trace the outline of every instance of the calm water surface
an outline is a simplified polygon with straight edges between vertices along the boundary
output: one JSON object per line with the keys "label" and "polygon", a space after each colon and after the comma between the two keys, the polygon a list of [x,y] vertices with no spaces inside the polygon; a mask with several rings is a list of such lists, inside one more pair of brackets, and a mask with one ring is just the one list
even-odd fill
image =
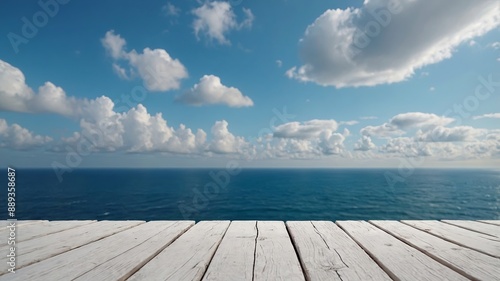
{"label": "calm water surface", "polygon": [[[210,175],[224,170],[213,169],[82,169],[64,174],[62,183],[57,178],[53,170],[33,169],[17,169],[17,207],[16,214],[18,219],[77,220],[91,219],[108,220],[177,220],[181,219],[208,220],[228,219],[233,220],[354,220],[381,219],[500,219],[500,172],[487,170],[417,170],[411,175],[392,185],[386,179],[387,174],[398,175],[398,170],[376,169],[243,169],[236,175],[220,178],[219,185]],[[8,219],[3,211],[3,219]],[[4,198],[2,205],[7,204]]]}

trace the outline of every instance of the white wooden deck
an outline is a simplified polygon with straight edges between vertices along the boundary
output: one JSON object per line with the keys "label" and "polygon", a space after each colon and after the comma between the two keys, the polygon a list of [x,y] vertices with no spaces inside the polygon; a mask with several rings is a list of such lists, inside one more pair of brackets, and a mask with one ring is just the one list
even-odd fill
{"label": "white wooden deck", "polygon": [[18,281],[35,280],[148,280],[225,280],[229,281],[246,280],[252,281],[267,280],[449,280],[500,280],[500,221],[442,221],[287,221],[202,221],[198,223],[187,221],[17,221],[16,238],[16,273],[8,273],[7,255],[11,245],[7,245],[9,230],[4,226],[0,231],[0,275],[0,280]]}

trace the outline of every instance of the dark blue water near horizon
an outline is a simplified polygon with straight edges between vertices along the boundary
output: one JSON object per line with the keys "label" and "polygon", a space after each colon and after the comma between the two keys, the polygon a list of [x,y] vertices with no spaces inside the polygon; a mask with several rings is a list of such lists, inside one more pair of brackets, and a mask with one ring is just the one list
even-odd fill
{"label": "dark blue water near horizon", "polygon": [[[500,171],[488,170],[465,170],[417,169],[410,176],[400,175],[398,170],[382,169],[242,169],[239,174],[219,177],[219,185],[210,173],[219,173],[224,169],[78,169],[63,175],[63,182],[59,181],[52,169],[16,169],[16,219],[75,220],[178,220],[184,219],[199,220],[319,220],[418,219],[500,219]],[[7,183],[5,179],[2,203],[2,219],[7,219],[6,203]],[[392,184],[387,181],[388,175],[390,180],[397,180]]]}

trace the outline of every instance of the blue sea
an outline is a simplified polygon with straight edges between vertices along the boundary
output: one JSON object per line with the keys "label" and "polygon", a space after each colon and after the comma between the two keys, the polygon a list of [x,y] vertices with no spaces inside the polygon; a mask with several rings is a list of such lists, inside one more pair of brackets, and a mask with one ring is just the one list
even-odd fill
{"label": "blue sea", "polygon": [[[183,219],[198,220],[328,220],[411,219],[500,219],[500,171],[488,170],[464,170],[418,169],[408,173],[387,169],[245,169],[241,170],[209,169],[80,169],[65,173],[60,181],[52,169],[16,169],[16,219],[75,220],[178,220]],[[8,219],[6,210],[3,219]],[[6,199],[2,196],[5,209]]]}

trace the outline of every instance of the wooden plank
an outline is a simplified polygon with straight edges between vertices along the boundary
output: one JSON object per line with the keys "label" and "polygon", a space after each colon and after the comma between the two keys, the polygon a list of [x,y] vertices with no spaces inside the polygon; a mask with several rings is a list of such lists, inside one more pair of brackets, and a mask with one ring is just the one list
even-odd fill
{"label": "wooden plank", "polygon": [[353,280],[392,280],[366,253],[361,247],[336,225],[330,221],[288,221],[286,225],[296,249],[307,279],[308,280],[338,280],[342,281]]}
{"label": "wooden plank", "polygon": [[[8,227],[12,224],[10,223],[15,223],[16,231],[17,232],[18,227],[23,227],[23,228],[28,225],[39,224],[48,224],[49,222],[45,220],[17,220],[13,221],[3,220],[3,225],[0,229],[0,237],[7,237],[8,233],[10,232],[10,228]],[[1,240],[2,245],[6,244],[6,242],[2,241]]]}
{"label": "wooden plank", "polygon": [[490,224],[496,225],[500,226],[500,220],[479,220],[479,222]]}
{"label": "wooden plank", "polygon": [[[25,225],[20,229],[16,229],[16,243],[33,239],[39,237],[73,228],[83,226],[97,221],[88,221],[64,221],[50,222],[34,224],[29,224]],[[0,247],[7,245],[7,241],[0,241]]]}
{"label": "wooden plank", "polygon": [[498,238],[468,230],[441,222],[437,221],[420,221],[406,220],[401,222],[409,225],[427,232],[459,245],[470,248],[495,257],[500,257],[500,238]]}
{"label": "wooden plank", "polygon": [[462,247],[402,223],[395,221],[370,221],[370,222],[423,252],[458,272],[474,280],[494,280],[500,278],[500,259],[489,256],[468,248]]}
{"label": "wooden plank", "polygon": [[[48,234],[57,232],[74,227],[88,223],[88,221],[74,221],[74,226],[70,223],[65,224],[62,227],[61,224],[45,221],[36,221],[39,223],[32,223],[24,224],[20,226],[16,224],[16,228],[15,232],[16,234],[15,238],[16,238],[15,242],[17,243],[28,240]],[[5,235],[6,238],[10,230],[7,228],[2,228],[2,231],[0,231],[0,237]],[[0,241],[0,249],[7,246],[7,240],[3,240],[5,241]]]}
{"label": "wooden plank", "polygon": [[[102,221],[90,224],[82,228],[75,228],[51,234],[41,237],[18,243],[16,249],[16,268],[19,269],[23,267],[79,247],[119,232],[137,225],[143,223],[142,221]],[[0,256],[1,270],[0,274],[6,273],[8,268],[6,255]],[[0,249],[0,253],[7,253],[7,247]]]}
{"label": "wooden plank", "polygon": [[257,240],[255,254],[254,281],[267,280],[305,280],[300,263],[290,238],[287,232],[284,222],[280,221],[257,221]]}
{"label": "wooden plank", "polygon": [[201,221],[191,228],[129,278],[128,281],[137,280],[201,280],[208,266],[230,223],[229,221]]}
{"label": "wooden plank", "polygon": [[461,227],[470,230],[481,233],[499,238],[500,238],[500,226],[493,225],[491,224],[487,224],[475,221],[455,220],[442,220],[442,222]]}
{"label": "wooden plank", "polygon": [[[120,280],[125,280],[152,259],[195,224],[195,221],[178,221],[176,222],[169,222],[170,225],[165,224],[168,222],[149,222],[155,224],[162,223],[162,227],[169,226],[165,229],[156,227],[154,231],[152,231],[153,235],[158,230],[158,234],[137,246],[102,264],[83,275],[82,275],[74,280],[91,280],[95,281]],[[144,235],[144,230],[141,234]]]}
{"label": "wooden plank", "polygon": [[[10,281],[33,280],[43,281],[62,280],[124,280],[132,273],[148,261],[158,252],[183,233],[195,223],[191,221],[155,221],[138,225],[100,240],[42,261],[27,267],[18,270]],[[5,275],[0,278],[5,277],[10,277]]]}
{"label": "wooden plank", "polygon": [[202,280],[234,281],[232,280],[252,281],[253,277],[253,272],[254,256],[257,233],[257,221],[232,221],[211,262]]}
{"label": "wooden plank", "polygon": [[[16,223],[17,226],[21,226],[40,223],[45,223],[50,222],[47,220],[17,220]],[[6,225],[8,221],[6,219]]]}
{"label": "wooden plank", "polygon": [[390,277],[396,280],[468,280],[468,279],[449,268],[443,265],[416,249],[406,244],[389,234],[369,223],[364,221],[337,221],[336,223],[345,231],[388,273]]}

